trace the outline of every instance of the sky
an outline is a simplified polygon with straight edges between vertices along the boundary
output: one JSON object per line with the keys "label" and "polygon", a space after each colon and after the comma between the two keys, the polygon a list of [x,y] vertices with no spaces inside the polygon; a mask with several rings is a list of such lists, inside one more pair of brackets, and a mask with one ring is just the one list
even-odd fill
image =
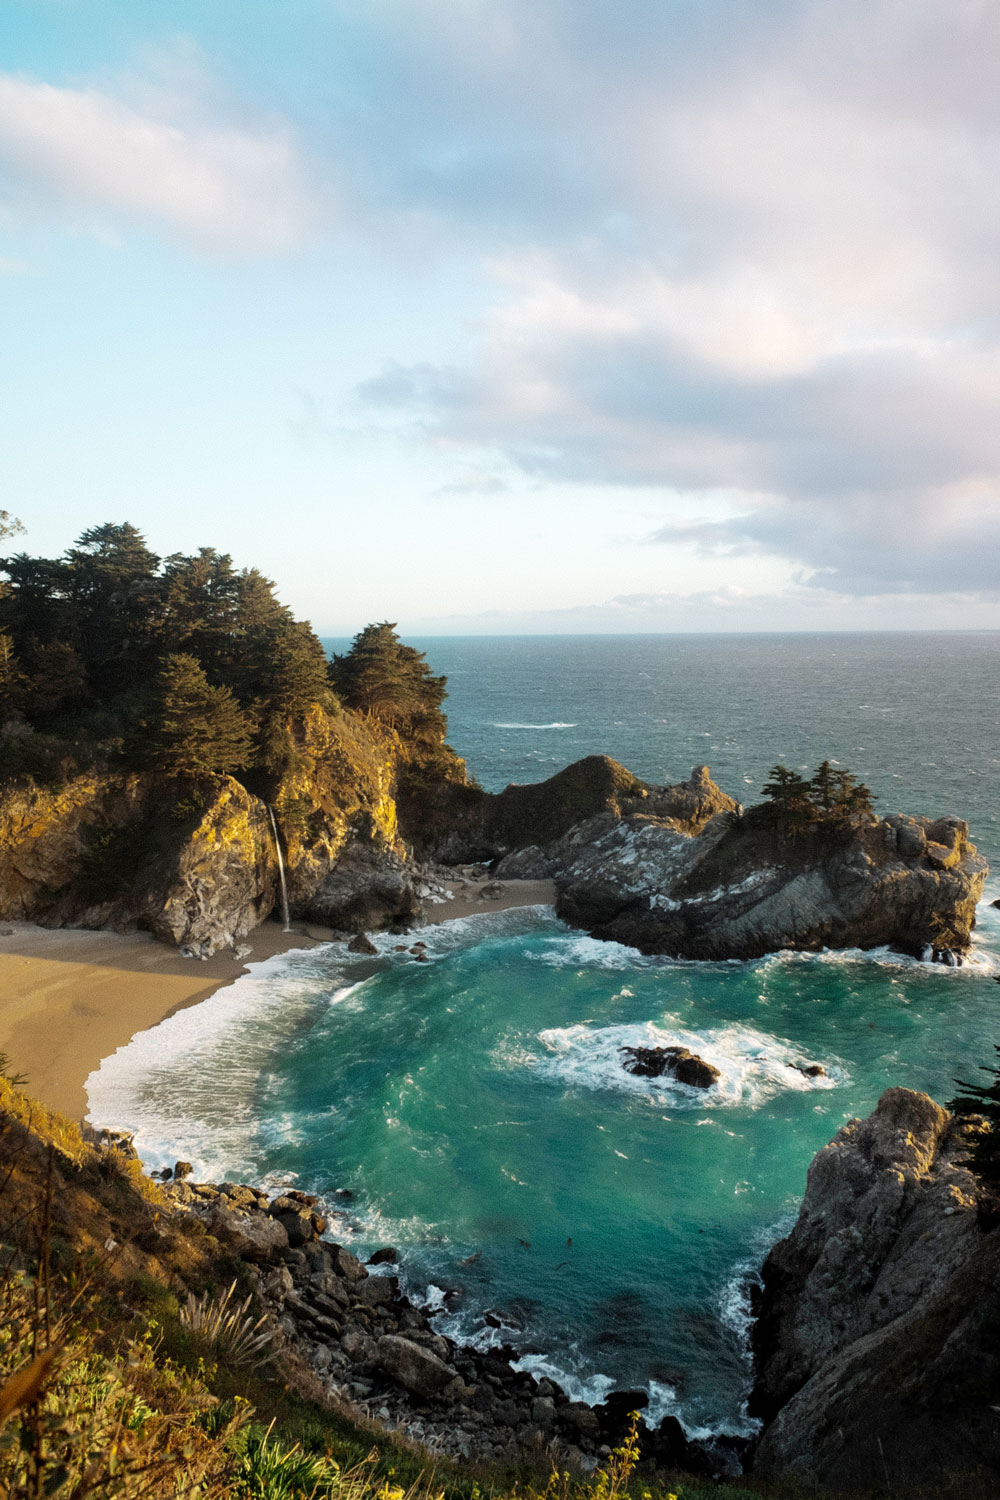
{"label": "sky", "polygon": [[162,556],[210,545],[276,580],[279,596],[322,634],[346,635],[386,617],[411,634],[1000,628],[1000,6],[990,0],[411,0],[164,0],[4,0],[0,23],[0,502],[27,530],[4,548],[57,556],[91,525],[130,520]]}

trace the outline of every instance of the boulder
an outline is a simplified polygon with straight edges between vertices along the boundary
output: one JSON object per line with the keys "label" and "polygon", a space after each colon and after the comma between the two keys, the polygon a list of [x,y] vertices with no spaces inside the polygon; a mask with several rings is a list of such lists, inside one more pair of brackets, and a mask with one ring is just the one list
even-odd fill
{"label": "boulder", "polygon": [[248,1214],[230,1209],[219,1203],[210,1210],[205,1222],[207,1229],[236,1253],[240,1258],[250,1261],[265,1261],[276,1257],[290,1246],[290,1237],[281,1221],[259,1213]]}
{"label": "boulder", "polygon": [[720,1070],[686,1048],[672,1046],[668,1047],[624,1047],[620,1049],[626,1057],[623,1067],[631,1074],[646,1077],[661,1077],[666,1073],[685,1085],[703,1089],[713,1086],[721,1076]]}
{"label": "boulder", "polygon": [[355,954],[376,955],[378,950],[375,944],[362,932],[353,937],[347,945],[348,951]]}
{"label": "boulder", "polygon": [[439,1394],[455,1379],[457,1372],[435,1354],[408,1339],[395,1335],[385,1335],[378,1340],[376,1355],[379,1364],[387,1376],[415,1395],[425,1398]]}

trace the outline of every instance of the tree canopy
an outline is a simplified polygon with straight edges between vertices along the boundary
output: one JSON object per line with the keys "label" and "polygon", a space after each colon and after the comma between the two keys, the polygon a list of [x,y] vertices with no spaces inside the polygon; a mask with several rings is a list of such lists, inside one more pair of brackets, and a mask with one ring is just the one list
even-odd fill
{"label": "tree canopy", "polygon": [[[197,673],[200,716],[236,724],[223,702],[242,717],[234,748],[222,761],[275,773],[290,752],[292,724],[316,702],[335,710],[324,650],[308,624],[297,620],[274,595],[274,585],[256,569],[236,569],[230,556],[209,548],[159,559],[134,525],[110,522],[87,529],[61,558],[42,558],[22,552],[0,560],[7,585],[0,587],[0,724],[18,728],[17,766],[22,769],[33,740],[62,741],[77,758],[84,753],[141,765],[153,732],[163,753],[164,671],[172,673],[176,692],[194,690]],[[207,759],[191,728],[191,764]],[[0,536],[16,529],[4,512],[0,513]]]}
{"label": "tree canopy", "polygon": [[769,780],[763,786],[761,791],[770,804],[769,812],[785,827],[794,830],[814,826],[836,826],[856,820],[866,821],[871,818],[873,799],[870,789],[848,770],[834,766],[830,760],[824,760],[809,779],[779,763],[772,767]]}
{"label": "tree canopy", "polygon": [[432,675],[423,654],[399,641],[394,622],[381,622],[365,627],[354,639],[350,649],[344,656],[334,656],[330,669],[331,679],[341,699],[352,708],[388,724],[416,741],[430,744],[443,742],[447,722],[441,708],[446,694],[446,678]]}

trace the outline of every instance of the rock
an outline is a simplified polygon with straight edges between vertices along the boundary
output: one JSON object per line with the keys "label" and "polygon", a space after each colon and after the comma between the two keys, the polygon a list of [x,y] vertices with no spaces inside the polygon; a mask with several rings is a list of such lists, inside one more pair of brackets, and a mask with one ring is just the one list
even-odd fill
{"label": "rock", "polygon": [[180,1180],[190,1176],[193,1172],[193,1166],[190,1162],[184,1161],[177,1161],[173,1169],[173,1175],[175,1180]]}
{"label": "rock", "polygon": [[371,1308],[390,1304],[398,1291],[398,1282],[395,1277],[371,1277],[359,1284],[356,1293],[356,1301],[359,1305]]}
{"label": "rock", "polygon": [[623,1064],[625,1070],[634,1075],[646,1077],[658,1077],[668,1074],[681,1083],[703,1089],[713,1086],[721,1076],[721,1071],[685,1047],[622,1047],[621,1052],[631,1059]]}
{"label": "rock", "polygon": [[980,1212],[982,1186],[967,1165],[966,1123],[957,1121],[925,1095],[899,1088],[887,1090],[868,1119],[847,1123],[813,1161],[797,1226],[766,1258],[752,1338],[757,1372],[750,1409],[766,1423],[753,1459],[754,1470],[768,1475],[789,1471],[838,1488],[861,1490],[888,1483],[894,1488],[956,1484],[960,1474],[976,1472],[983,1486],[1000,1485],[1000,1443],[995,1408],[1000,1371],[996,1286],[1000,1283],[1000,1234],[984,1232]]}
{"label": "rock", "polygon": [[791,1063],[791,1067],[805,1076],[810,1078],[817,1077],[824,1077],[828,1076],[827,1072],[823,1066],[818,1064],[805,1064]]}
{"label": "rock", "polygon": [[384,1335],[377,1342],[377,1360],[386,1374],[412,1393],[420,1397],[431,1397],[443,1391],[456,1377],[456,1372],[433,1353],[408,1339],[395,1335]]}
{"label": "rock", "polygon": [[341,1347],[351,1360],[358,1363],[367,1363],[376,1360],[377,1348],[375,1340],[368,1335],[355,1330],[350,1330],[344,1334],[341,1340]]}
{"label": "rock", "polygon": [[347,946],[349,952],[368,955],[376,955],[378,950],[375,944],[364,933],[360,933],[351,939]]}
{"label": "rock", "polygon": [[[382,841],[355,836],[308,897],[305,915],[332,927],[362,935],[367,931],[385,928],[403,932],[420,913],[420,903],[413,886],[411,873],[402,858]],[[351,944],[348,951],[368,953],[375,950]]]}
{"label": "rock", "polygon": [[375,1251],[367,1260],[367,1265],[395,1264],[398,1259],[398,1252],[394,1247],[386,1246]]}
{"label": "rock", "polygon": [[369,1274],[357,1257],[344,1247],[336,1244],[329,1244],[327,1248],[331,1257],[331,1263],[333,1272],[351,1284],[366,1278]]}
{"label": "rock", "polygon": [[642,1390],[617,1390],[609,1393],[605,1400],[594,1408],[602,1436],[613,1446],[617,1446],[623,1439],[629,1428],[633,1412],[641,1412],[648,1408],[650,1399],[648,1393]]}
{"label": "rock", "polygon": [[274,1268],[265,1279],[262,1285],[264,1295],[282,1304],[287,1295],[293,1290],[294,1284],[292,1276],[287,1266],[283,1264]]}
{"label": "rock", "polygon": [[817,825],[789,839],[755,808],[738,819],[726,811],[714,816],[693,835],[677,821],[656,810],[657,799],[650,794],[645,810],[581,826],[558,847],[556,913],[593,934],[653,952],[698,959],[754,958],[776,950],[892,946],[918,957],[927,946],[960,954],[967,949],[987,871],[962,819],[864,818],[836,828]]}
{"label": "rock", "polygon": [[311,1217],[308,1210],[301,1209],[293,1212],[284,1212],[273,1216],[270,1221],[280,1226],[286,1234],[288,1245],[293,1248],[300,1248],[310,1242],[314,1234]]}
{"label": "rock", "polygon": [[246,1214],[228,1209],[219,1203],[210,1210],[205,1222],[209,1231],[235,1251],[241,1258],[251,1261],[270,1260],[288,1248],[292,1240],[283,1222],[263,1214]]}
{"label": "rock", "polygon": [[482,901],[489,901],[501,899],[505,893],[505,888],[501,882],[490,882],[482,886],[478,893],[478,899]]}
{"label": "rock", "polygon": [[582,1402],[570,1402],[560,1408],[557,1415],[559,1423],[570,1430],[575,1441],[582,1439],[596,1439],[600,1432],[599,1419],[594,1409]]}

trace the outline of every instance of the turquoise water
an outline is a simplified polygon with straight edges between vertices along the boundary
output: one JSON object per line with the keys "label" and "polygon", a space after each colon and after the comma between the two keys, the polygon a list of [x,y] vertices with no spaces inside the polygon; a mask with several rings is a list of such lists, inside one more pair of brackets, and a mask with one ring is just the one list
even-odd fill
{"label": "turquoise water", "polygon": [[[596,1398],[612,1385],[648,1385],[656,1412],[675,1411],[691,1430],[746,1430],[741,1408],[747,1377],[744,1337],[746,1275],[795,1212],[811,1157],[845,1119],[870,1110],[884,1086],[901,1083],[946,1097],[1000,1039],[1000,912],[984,907],[973,964],[954,971],[885,954],[777,955],[751,963],[697,964],[647,958],[570,930],[539,908],[469,919],[424,932],[432,962],[417,965],[386,936],[377,959],[351,958],[335,947],[294,954],[259,967],[207,1002],[134,1039],[90,1080],[93,1118],[137,1130],[139,1148],[152,1164],[188,1156],[208,1175],[298,1182],[343,1210],[342,1188],[354,1195],[337,1233],[363,1251],[388,1242],[405,1249],[405,1273],[412,1290],[442,1304],[440,1327],[462,1337],[514,1343],[531,1369],[553,1371],[577,1393]],[[737,796],[776,758],[816,760],[829,749],[871,781],[889,807],[965,813],[985,848],[998,839],[994,805],[997,637],[855,638],[839,676],[830,639],[742,639],[732,671],[733,640],[615,643],[616,681],[604,643],[422,642],[434,667],[452,674],[452,738],[486,784],[543,775],[590,749],[608,748],[645,775],[682,774],[702,759]],[[722,1069],[721,1086],[709,1094],[626,1075],[620,1066],[620,1046],[675,1041],[690,1046]],[[808,1080],[791,1064],[819,1061],[829,1076]],[[548,672],[550,713],[530,711]],[[657,718],[665,721],[655,747],[646,741]],[[494,728],[543,722],[563,729]]]}

